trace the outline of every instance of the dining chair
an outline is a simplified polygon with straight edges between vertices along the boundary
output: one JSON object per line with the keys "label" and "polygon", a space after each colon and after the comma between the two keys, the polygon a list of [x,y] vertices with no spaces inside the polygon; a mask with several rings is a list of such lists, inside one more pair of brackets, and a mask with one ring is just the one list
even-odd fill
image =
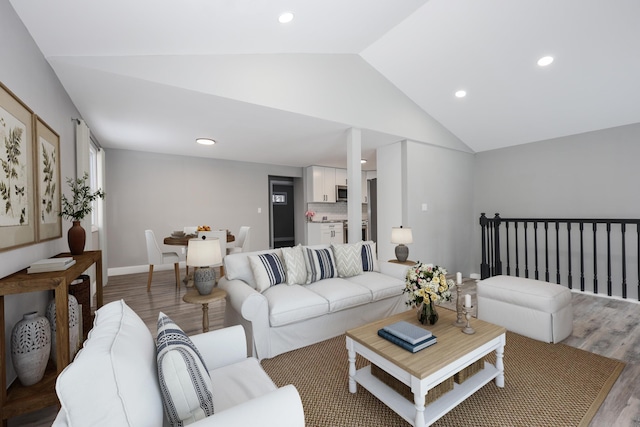
{"label": "dining chair", "polygon": [[[219,239],[222,261],[227,252],[227,229],[222,230],[206,231],[198,231],[198,238],[217,238]],[[220,267],[220,273],[219,277],[222,277],[224,274],[224,268],[223,261],[219,264],[214,265],[210,267]]]}
{"label": "dining chair", "polygon": [[239,231],[238,236],[235,242],[235,246],[232,246],[227,249],[227,254],[245,252],[249,249],[250,226],[241,226]]}
{"label": "dining chair", "polygon": [[147,292],[149,292],[151,284],[154,266],[155,265],[160,265],[172,263],[174,264],[176,283],[176,289],[180,288],[179,257],[176,252],[162,252],[156,240],[154,232],[151,230],[145,230],[146,245],[149,265],[149,270],[147,288]]}
{"label": "dining chair", "polygon": [[184,226],[183,228],[183,232],[188,235],[197,233],[198,226]]}

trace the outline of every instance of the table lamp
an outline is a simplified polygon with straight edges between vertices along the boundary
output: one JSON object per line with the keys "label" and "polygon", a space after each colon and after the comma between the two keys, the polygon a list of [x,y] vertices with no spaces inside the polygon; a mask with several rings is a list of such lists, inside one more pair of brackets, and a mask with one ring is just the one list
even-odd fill
{"label": "table lamp", "polygon": [[194,284],[200,295],[206,295],[210,294],[215,284],[215,272],[210,266],[221,264],[222,260],[219,238],[210,238],[208,239],[191,239],[188,241],[187,256],[187,265],[193,267],[198,267],[194,272]]}
{"label": "table lamp", "polygon": [[391,243],[397,244],[395,249],[395,253],[396,257],[399,262],[404,262],[407,260],[409,251],[408,247],[404,244],[409,244],[413,242],[411,229],[401,227],[393,227],[391,235]]}

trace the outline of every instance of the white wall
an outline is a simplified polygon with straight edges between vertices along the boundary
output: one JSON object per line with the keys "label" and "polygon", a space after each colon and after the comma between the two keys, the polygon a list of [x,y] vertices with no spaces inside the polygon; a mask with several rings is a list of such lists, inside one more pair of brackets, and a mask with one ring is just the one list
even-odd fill
{"label": "white wall", "polygon": [[[390,243],[391,228],[401,225],[412,228],[413,243],[409,245],[409,259],[443,266],[452,272],[460,271],[467,275],[473,272],[473,246],[476,242],[473,237],[473,198],[474,154],[410,141],[405,141],[378,149],[378,165],[378,232],[379,258],[385,260],[395,258],[395,245]],[[426,202],[427,212],[421,209]]]}
{"label": "white wall", "polygon": [[[55,130],[60,136],[61,177],[75,177],[74,127],[71,119],[80,117],[78,112],[7,0],[0,0],[0,77],[0,81]],[[63,238],[43,243],[12,250],[0,252],[0,278],[28,266],[33,262],[68,250],[66,239],[66,233],[71,224],[63,221]],[[49,298],[49,292],[41,292],[5,297],[5,328],[7,360],[11,360],[9,356],[11,330],[14,324],[21,319],[23,314],[37,309],[42,316]],[[16,377],[12,367],[8,365],[7,380],[10,382]],[[67,194],[66,185],[63,181],[63,191]]]}
{"label": "white wall", "polygon": [[[410,259],[443,266],[451,272],[461,271],[466,278],[473,271],[472,260],[472,251],[474,244],[479,244],[479,237],[476,239],[473,233],[473,217],[472,213],[473,201],[472,187],[474,172],[474,154],[467,153],[413,142],[407,142],[407,208],[408,220],[407,225],[411,227],[414,238],[414,243],[410,253]],[[427,211],[423,211],[421,206],[427,203]]]}
{"label": "white wall", "polygon": [[[208,225],[215,229],[226,228],[236,235],[241,225],[251,226],[250,249],[255,250],[269,248],[269,175],[299,178],[301,187],[302,168],[149,153],[125,150],[106,149],[107,162],[106,177],[109,269],[136,266],[143,266],[145,272],[148,266],[144,236],[144,229],[153,229],[159,243],[174,230],[180,230],[187,225]],[[296,202],[299,209],[299,221],[304,222],[304,200],[300,196]],[[178,247],[163,246],[164,251],[181,251]]]}

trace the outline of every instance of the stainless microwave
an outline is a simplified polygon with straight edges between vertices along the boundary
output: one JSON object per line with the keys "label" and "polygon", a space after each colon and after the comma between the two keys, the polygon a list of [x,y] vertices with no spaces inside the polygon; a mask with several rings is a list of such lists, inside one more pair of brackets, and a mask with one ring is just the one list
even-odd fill
{"label": "stainless microwave", "polygon": [[336,200],[337,202],[342,201],[346,202],[347,200],[347,186],[341,185],[336,185]]}

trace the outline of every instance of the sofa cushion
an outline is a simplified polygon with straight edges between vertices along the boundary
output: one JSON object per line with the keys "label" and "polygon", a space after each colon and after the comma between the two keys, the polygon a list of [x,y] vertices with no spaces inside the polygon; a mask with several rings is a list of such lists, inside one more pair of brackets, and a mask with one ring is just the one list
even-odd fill
{"label": "sofa cushion", "polygon": [[250,256],[249,259],[256,283],[256,289],[258,292],[262,292],[269,287],[286,282],[286,275],[284,265],[277,253],[266,253],[268,254],[254,255]]}
{"label": "sofa cushion", "polygon": [[373,301],[376,301],[402,294],[405,284],[404,280],[399,279],[376,272],[368,271],[361,275],[348,278],[348,281],[359,285],[369,290]]}
{"label": "sofa cushion", "polygon": [[[222,411],[271,392],[277,389],[275,384],[262,368],[256,358],[247,358],[242,361],[221,367],[210,372],[211,381],[215,384],[224,384],[224,387],[215,387],[213,391],[213,399],[216,410],[218,413]],[[247,424],[253,424],[248,421]]]}
{"label": "sofa cushion", "polygon": [[306,288],[306,286],[296,285],[289,286],[277,286],[271,287],[263,293],[268,302],[269,308],[269,317],[270,325],[274,327],[280,326],[323,315],[329,312],[329,304],[326,299]]}
{"label": "sofa cushion", "polygon": [[157,343],[157,365],[159,382],[166,416],[172,426],[180,426],[187,425],[214,414],[212,383],[201,355],[193,343],[180,327],[161,311],[158,318]]}
{"label": "sofa cushion", "polygon": [[309,284],[324,279],[337,277],[337,270],[335,264],[335,260],[333,255],[333,251],[329,248],[323,249],[314,249],[307,247],[303,248],[307,273],[307,278],[306,283]]}
{"label": "sofa cushion", "polygon": [[288,285],[292,285],[297,284],[301,285],[306,283],[307,274],[302,245],[299,245],[292,247],[281,248],[284,260],[286,270],[287,282]]}
{"label": "sofa cushion", "polygon": [[358,242],[353,244],[332,244],[332,248],[335,258],[338,276],[345,278],[362,274],[363,270],[362,253],[361,255],[362,247],[362,242]]}
{"label": "sofa cushion", "polygon": [[361,255],[362,259],[362,263],[363,271],[380,271],[377,258],[376,247],[376,243],[372,241],[367,241],[362,243]]}
{"label": "sofa cushion", "polygon": [[223,259],[225,270],[225,275],[228,280],[242,280],[254,289],[256,289],[256,284],[251,266],[250,264],[249,257],[253,255],[258,255],[268,253],[275,253],[280,256],[283,252],[279,249],[270,249],[254,252],[244,252],[231,254],[224,257]]}
{"label": "sofa cushion", "polygon": [[106,425],[129,426],[163,426],[162,398],[160,392],[155,361],[156,349],[153,337],[145,324],[132,309],[121,300],[107,304],[96,311],[94,323],[88,339],[71,364],[66,367],[56,380],[56,391],[61,407],[55,425],[84,426]]}
{"label": "sofa cushion", "polygon": [[372,300],[371,292],[366,288],[357,284],[341,278],[333,278],[315,282],[305,287],[314,292],[327,300],[329,304],[329,311],[334,312],[371,302]]}

